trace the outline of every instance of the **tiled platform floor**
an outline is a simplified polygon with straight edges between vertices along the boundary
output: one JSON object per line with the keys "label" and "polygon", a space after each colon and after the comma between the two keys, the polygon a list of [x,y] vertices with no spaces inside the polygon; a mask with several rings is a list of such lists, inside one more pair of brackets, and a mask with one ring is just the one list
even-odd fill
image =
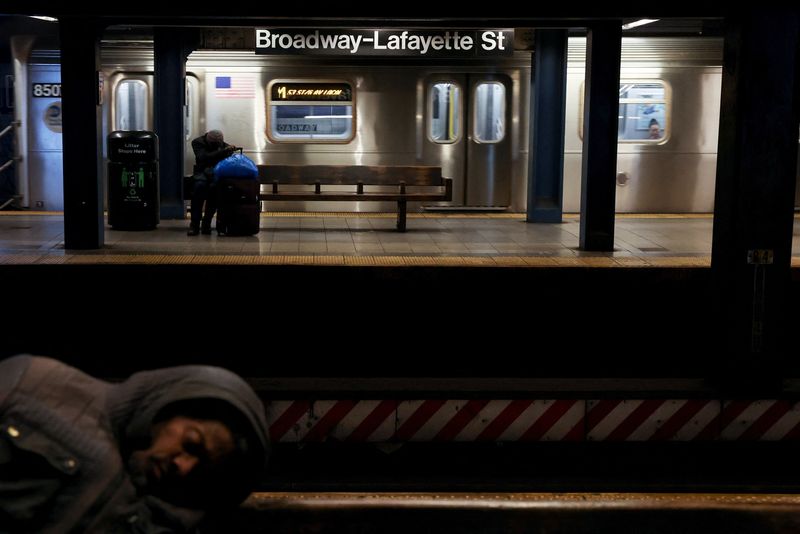
{"label": "tiled platform floor", "polygon": [[[408,233],[395,232],[395,214],[333,213],[262,213],[260,234],[248,237],[186,236],[187,220],[165,220],[153,231],[119,231],[106,227],[104,248],[97,250],[76,251],[64,249],[63,215],[28,212],[0,212],[0,263],[283,263],[365,265],[477,265],[586,266],[601,267],[662,265],[706,266],[710,263],[712,224],[711,215],[619,215],[616,222],[615,251],[603,253],[578,251],[579,221],[577,215],[567,215],[561,224],[527,224],[523,214],[409,214]],[[800,220],[795,221],[793,264],[800,266]]]}

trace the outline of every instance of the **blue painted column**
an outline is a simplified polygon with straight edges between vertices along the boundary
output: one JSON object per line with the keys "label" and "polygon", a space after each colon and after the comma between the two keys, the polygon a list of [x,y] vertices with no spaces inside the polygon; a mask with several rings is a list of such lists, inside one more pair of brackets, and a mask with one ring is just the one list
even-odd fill
{"label": "blue painted column", "polygon": [[527,222],[561,223],[563,206],[563,182],[567,55],[567,29],[542,29],[535,32],[534,63],[531,73],[531,106],[528,175]]}
{"label": "blue painted column", "polygon": [[59,21],[61,57],[64,218],[65,249],[95,249],[103,247],[104,239],[101,132],[101,116],[99,102],[98,72],[100,67],[99,56],[99,38],[101,27],[96,20],[88,17],[64,16]]}
{"label": "blue painted column", "polygon": [[177,28],[154,28],[154,63],[155,67],[154,108],[154,129],[159,139],[160,217],[166,219],[184,219],[183,187],[182,178],[184,174],[184,116],[186,73],[185,64],[189,51],[186,47],[188,31]]}
{"label": "blue painted column", "polygon": [[584,101],[584,121],[581,190],[580,249],[588,251],[613,251],[614,229],[618,118],[619,86],[621,51],[621,20],[595,23],[588,28]]}

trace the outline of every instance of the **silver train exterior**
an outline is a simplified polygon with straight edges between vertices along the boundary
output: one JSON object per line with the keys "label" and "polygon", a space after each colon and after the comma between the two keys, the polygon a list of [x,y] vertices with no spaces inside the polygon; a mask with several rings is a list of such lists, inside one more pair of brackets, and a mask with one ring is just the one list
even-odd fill
{"label": "silver train exterior", "polygon": [[[187,60],[187,104],[185,108],[185,171],[190,174],[193,161],[190,140],[211,128],[224,130],[228,142],[241,146],[259,164],[441,165],[444,175],[454,179],[454,197],[447,207],[488,208],[518,212],[525,211],[528,154],[531,51],[516,51],[512,58],[473,60],[352,59],[273,56],[258,56],[248,51],[196,51]],[[714,38],[624,38],[620,90],[620,128],[616,204],[617,212],[712,212],[713,204],[721,86],[722,39]],[[24,206],[34,209],[62,210],[60,124],[51,117],[58,112],[59,98],[18,91],[16,111],[22,122],[18,178]],[[351,134],[332,142],[281,142],[270,121],[270,87],[280,83],[347,83],[352,89]],[[102,49],[103,137],[115,129],[152,129],[153,58],[151,42],[104,42]],[[585,61],[585,38],[570,38],[567,86],[564,185],[564,212],[580,210],[582,99]],[[17,87],[59,82],[57,53],[34,49],[29,58],[15,61]],[[376,203],[270,203],[268,209],[375,211]],[[217,80],[245,80],[244,93],[229,95]],[[659,119],[659,138],[647,139],[648,113]]]}

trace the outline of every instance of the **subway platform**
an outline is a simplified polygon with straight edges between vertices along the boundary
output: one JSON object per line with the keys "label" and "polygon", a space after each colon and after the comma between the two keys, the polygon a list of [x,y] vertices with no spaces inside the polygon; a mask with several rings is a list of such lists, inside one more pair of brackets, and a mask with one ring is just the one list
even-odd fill
{"label": "subway platform", "polygon": [[[188,220],[165,220],[153,231],[118,231],[105,226],[105,246],[97,250],[65,250],[62,215],[15,212],[0,215],[0,265],[3,271],[2,297],[8,318],[0,354],[28,352],[55,356],[100,375],[122,375],[144,367],[219,362],[222,354],[227,365],[244,376],[319,377],[453,376],[536,377],[694,377],[733,373],[751,377],[753,369],[720,350],[710,258],[713,222],[710,215],[618,216],[614,252],[579,251],[579,219],[568,215],[561,224],[527,224],[522,214],[409,214],[408,233],[395,232],[395,214],[262,213],[260,233],[252,237],[186,236]],[[792,295],[800,290],[800,221],[795,220]],[[309,358],[270,357],[280,344],[298,345]],[[800,363],[791,357],[773,368],[791,377],[800,372]],[[531,357],[519,358],[518,346],[526,346]],[[117,358],[105,357],[109,346]],[[792,308],[790,322],[800,313]]]}
{"label": "subway platform", "polygon": [[[186,236],[187,220],[165,220],[153,231],[118,231],[106,226],[104,248],[97,250],[64,250],[63,217],[60,213],[28,212],[0,212],[0,263],[33,264],[151,263],[160,264],[260,264],[432,266],[599,267],[709,267],[712,233],[712,215],[617,215],[614,252],[586,252],[578,250],[579,220],[577,215],[566,215],[562,224],[526,224],[523,214],[409,214],[409,232],[399,233],[394,230],[394,214],[364,213],[262,213],[260,234],[247,237],[229,237],[213,235]],[[793,244],[793,266],[800,266],[800,220],[796,220]]]}

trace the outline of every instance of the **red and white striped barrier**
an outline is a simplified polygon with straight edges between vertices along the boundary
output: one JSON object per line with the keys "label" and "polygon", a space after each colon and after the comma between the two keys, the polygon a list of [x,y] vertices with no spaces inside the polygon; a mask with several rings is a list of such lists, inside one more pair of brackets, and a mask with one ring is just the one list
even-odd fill
{"label": "red and white striped barrier", "polygon": [[722,401],[701,399],[593,400],[566,399],[550,400],[318,400],[273,401],[268,404],[267,415],[272,440],[276,442],[316,442],[330,440],[345,442],[367,442],[536,441],[597,441],[800,440],[800,403],[781,400]]}
{"label": "red and white striped barrier", "polygon": [[590,441],[690,441],[698,438],[713,422],[720,412],[720,401],[691,399],[687,400],[593,400],[587,401],[586,432],[586,439]]}

